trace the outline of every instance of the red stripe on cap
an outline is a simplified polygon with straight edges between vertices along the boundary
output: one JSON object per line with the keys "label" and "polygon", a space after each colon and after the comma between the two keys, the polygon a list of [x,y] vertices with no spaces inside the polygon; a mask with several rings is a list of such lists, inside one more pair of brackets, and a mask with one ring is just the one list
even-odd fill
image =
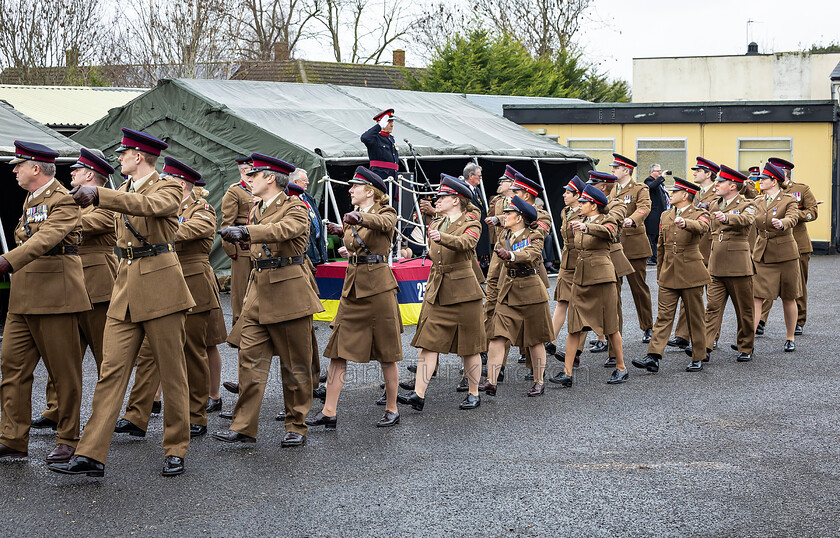
{"label": "red stripe on cap", "polygon": [[589,201],[598,205],[604,205],[599,202],[586,192],[581,193],[581,198],[583,198],[588,201]]}
{"label": "red stripe on cap", "polygon": [[441,185],[438,192],[439,195],[459,195],[459,193],[453,189],[445,185]]}
{"label": "red stripe on cap", "polygon": [[635,168],[633,165],[619,158],[615,157],[613,161],[619,163],[623,166],[633,169]]}
{"label": "red stripe on cap", "polygon": [[692,194],[697,194],[698,190],[690,188],[690,187],[683,185],[679,183],[675,183],[675,187],[681,190],[688,192]]}
{"label": "red stripe on cap", "polygon": [[524,190],[536,197],[538,195],[537,191],[528,185],[519,181],[514,181],[513,187],[518,187],[522,190]]}
{"label": "red stripe on cap", "polygon": [[365,177],[359,174],[355,174],[354,177],[354,179],[356,179],[364,181],[365,183],[369,183],[369,180]]}
{"label": "red stripe on cap", "polygon": [[725,170],[722,169],[719,174],[719,177],[724,179],[733,181],[737,183],[743,183],[744,181],[743,179],[732,174],[731,174]]}

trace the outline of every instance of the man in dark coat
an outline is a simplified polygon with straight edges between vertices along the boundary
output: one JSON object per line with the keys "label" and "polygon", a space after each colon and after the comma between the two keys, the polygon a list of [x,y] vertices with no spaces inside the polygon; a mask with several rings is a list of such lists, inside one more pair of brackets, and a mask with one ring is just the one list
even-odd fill
{"label": "man in dark coat", "polygon": [[644,181],[649,188],[651,201],[651,209],[649,215],[644,222],[646,233],[652,248],[653,253],[648,261],[648,265],[656,265],[657,261],[657,254],[656,249],[659,233],[660,218],[663,211],[667,209],[668,201],[668,196],[663,185],[665,179],[662,173],[661,165],[655,163],[650,165],[649,175]]}

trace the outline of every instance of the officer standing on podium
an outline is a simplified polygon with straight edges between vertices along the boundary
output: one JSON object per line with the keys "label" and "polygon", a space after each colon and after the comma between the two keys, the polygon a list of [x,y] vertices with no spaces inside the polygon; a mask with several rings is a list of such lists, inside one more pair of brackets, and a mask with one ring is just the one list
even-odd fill
{"label": "officer standing on podium", "polygon": [[399,168],[399,155],[394,137],[392,135],[395,117],[393,107],[375,115],[373,120],[377,123],[362,134],[360,138],[367,148],[370,163],[368,168],[382,178],[395,177]]}

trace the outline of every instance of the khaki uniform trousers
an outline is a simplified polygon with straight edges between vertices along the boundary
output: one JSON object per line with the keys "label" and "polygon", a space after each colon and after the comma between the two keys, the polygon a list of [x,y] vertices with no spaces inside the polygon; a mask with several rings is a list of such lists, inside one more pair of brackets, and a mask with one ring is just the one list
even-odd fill
{"label": "khaki uniform trousers", "polygon": [[31,419],[31,396],[34,370],[42,357],[50,377],[55,380],[57,404],[56,414],[57,430],[56,442],[76,447],[79,440],[82,374],[77,313],[44,315],[25,315],[8,313],[4,330],[0,360],[0,406],[0,429],[2,433],[1,443],[16,451],[27,452]]}
{"label": "khaki uniform trousers", "polygon": [[[186,363],[187,380],[189,387],[189,423],[206,427],[207,421],[206,406],[209,395],[209,366],[207,358],[205,334],[209,323],[211,311],[187,314],[185,324],[185,339],[184,352]],[[138,355],[134,383],[123,418],[143,430],[147,429],[156,391],[161,380],[148,339],[145,339]]]}
{"label": "khaki uniform trousers", "polygon": [[[98,374],[102,359],[102,344],[105,324],[107,317],[107,312],[110,302],[92,303],[92,310],[78,313],[78,322],[80,334],[80,346],[82,359],[87,348],[90,347],[96,364]],[[49,376],[46,391],[47,409],[42,412],[43,417],[58,422],[58,397],[52,377]]]}
{"label": "khaki uniform trousers", "polygon": [[312,315],[263,326],[246,312],[241,331],[239,358],[239,396],[235,407],[233,420],[230,429],[246,436],[257,437],[259,415],[273,356],[279,356],[286,416],[285,431],[306,435],[307,427],[304,421],[311,408],[313,395],[313,387],[317,385],[318,378],[313,376],[314,371],[312,345]]}
{"label": "khaki uniform trousers", "polygon": [[652,328],[653,322],[652,306],[650,288],[646,282],[647,262],[647,257],[643,258],[629,260],[635,271],[633,273],[621,278],[627,278],[628,283],[632,294],[638,318],[639,326],[642,332]]}
{"label": "khaki uniform trousers", "polygon": [[186,312],[182,311],[141,322],[124,321],[108,317],[106,324],[103,345],[104,356],[92,403],[92,414],[86,425],[75,454],[87,457],[102,463],[106,462],[111,441],[135,360],[143,342],[146,337],[159,371],[166,373],[161,378],[166,399],[164,410],[164,428],[162,445],[166,456],[185,457],[190,441],[186,363],[184,358],[185,324]]}
{"label": "khaki uniform trousers", "polygon": [[707,346],[712,344],[720,333],[722,321],[727,300],[730,296],[736,313],[738,328],[737,343],[739,352],[748,353],[753,352],[755,334],[753,329],[754,319],[753,276],[719,277],[712,276],[707,290],[706,325],[706,340]]}
{"label": "khaki uniform trousers", "polygon": [[658,311],[656,321],[652,333],[652,338],[648,348],[648,353],[662,356],[671,332],[677,312],[677,306],[680,298],[685,305],[687,312],[687,319],[693,350],[692,361],[702,361],[705,357],[706,343],[705,320],[705,308],[703,300],[703,286],[681,289],[673,289],[660,286],[658,297]]}
{"label": "khaki uniform trousers", "polygon": [[236,250],[238,256],[236,260],[231,260],[231,268],[230,291],[232,314],[232,324],[235,324],[241,314],[247,288],[249,275],[251,270],[251,260],[249,256],[249,251],[243,250],[236,244]]}
{"label": "khaki uniform trousers", "polygon": [[[804,327],[807,320],[807,285],[809,264],[811,253],[801,253],[799,259],[799,264],[802,287],[802,295],[796,299],[797,310],[798,312],[796,324]],[[761,321],[766,322],[774,301],[765,300],[762,307]]]}

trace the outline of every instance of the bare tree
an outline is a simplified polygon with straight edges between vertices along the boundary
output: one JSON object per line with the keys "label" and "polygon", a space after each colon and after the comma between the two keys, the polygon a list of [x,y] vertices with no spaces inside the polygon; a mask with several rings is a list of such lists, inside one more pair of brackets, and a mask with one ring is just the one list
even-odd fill
{"label": "bare tree", "polygon": [[[403,39],[407,34],[410,22],[404,8],[404,0],[314,0],[313,7],[318,12],[313,16],[322,26],[321,34],[330,44],[336,62],[348,61],[352,63],[382,63],[382,57],[386,50]],[[350,51],[349,57],[342,55],[345,44]]]}
{"label": "bare tree", "polygon": [[411,26],[410,36],[414,44],[419,46],[418,54],[428,59],[434,56],[435,52],[441,50],[449,40],[460,33],[464,33],[471,23],[475,22],[477,17],[475,13],[462,2],[440,1],[421,8],[421,10]]}
{"label": "bare tree", "polygon": [[279,60],[293,57],[297,44],[302,40],[313,35],[308,31],[310,23],[320,14],[320,7],[311,0],[241,0],[231,8],[231,21],[242,23],[231,26],[232,39],[242,41],[241,53],[242,59],[265,60]]}

